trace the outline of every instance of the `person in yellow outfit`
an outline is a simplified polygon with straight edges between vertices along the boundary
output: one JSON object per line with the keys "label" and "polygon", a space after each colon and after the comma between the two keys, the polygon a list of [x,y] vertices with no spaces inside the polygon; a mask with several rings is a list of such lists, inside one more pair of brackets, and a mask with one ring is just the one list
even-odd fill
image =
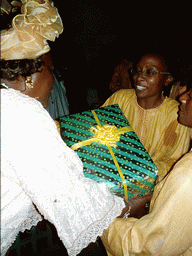
{"label": "person in yellow outfit", "polygon": [[173,78],[169,72],[168,67],[164,58],[156,54],[145,54],[140,60],[134,69],[132,69],[134,83],[135,85],[135,89],[123,89],[116,92],[102,105],[107,106],[115,104],[118,104],[121,109],[138,136],[140,140],[152,158],[158,169],[159,180],[163,178],[173,165],[182,155],[188,151],[190,143],[190,139],[192,136],[192,129],[179,124],[177,120],[178,102],[172,99],[165,97],[163,93],[164,87],[169,85]]}
{"label": "person in yellow outfit", "polygon": [[[118,218],[114,221],[104,233],[102,237],[102,241],[106,249],[109,256],[133,256],[138,255],[171,256],[175,255],[190,256],[192,255],[192,187],[192,151],[191,151],[183,156],[166,176],[165,178],[156,185],[151,201],[149,214],[144,216],[139,219],[135,217],[133,206],[130,213],[131,218],[126,219]],[[181,96],[180,97],[181,105],[178,114],[178,118],[179,122],[188,127],[192,127],[192,85],[190,90]]]}

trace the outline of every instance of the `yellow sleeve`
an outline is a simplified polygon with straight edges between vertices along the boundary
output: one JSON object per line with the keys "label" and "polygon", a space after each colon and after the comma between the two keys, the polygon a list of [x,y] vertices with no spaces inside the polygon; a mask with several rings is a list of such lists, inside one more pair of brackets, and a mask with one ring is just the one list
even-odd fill
{"label": "yellow sleeve", "polygon": [[135,90],[133,89],[123,89],[116,91],[113,95],[108,98],[102,106],[102,107],[107,106],[113,105],[114,104],[118,104],[122,111],[124,112],[123,107],[135,93]]}
{"label": "yellow sleeve", "polygon": [[104,233],[102,237],[102,240],[107,250],[108,255],[119,256],[153,255],[155,256],[162,255],[166,256],[179,255],[192,255],[192,195],[192,151],[183,157],[176,165],[166,179],[158,184],[155,189],[151,203],[152,209],[150,213],[140,219],[130,218],[125,220],[123,219],[116,219]]}

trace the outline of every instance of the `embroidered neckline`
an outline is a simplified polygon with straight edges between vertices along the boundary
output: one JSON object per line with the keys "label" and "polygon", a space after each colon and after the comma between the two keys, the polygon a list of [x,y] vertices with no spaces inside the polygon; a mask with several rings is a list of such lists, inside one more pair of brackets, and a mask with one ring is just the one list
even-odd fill
{"label": "embroidered neckline", "polygon": [[138,103],[136,93],[135,96],[135,100],[136,104],[139,108],[140,109],[147,112],[153,111],[160,108],[161,107],[165,104],[168,98],[167,95],[165,98],[163,102],[158,106],[154,108],[149,109],[145,109],[141,107]]}

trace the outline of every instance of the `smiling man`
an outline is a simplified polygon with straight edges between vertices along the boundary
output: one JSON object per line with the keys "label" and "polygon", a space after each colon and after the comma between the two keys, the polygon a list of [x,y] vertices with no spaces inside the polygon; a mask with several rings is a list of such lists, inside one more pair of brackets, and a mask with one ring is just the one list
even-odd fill
{"label": "smiling man", "polygon": [[159,171],[159,178],[162,179],[172,166],[183,154],[187,152],[189,148],[192,129],[179,124],[177,120],[178,102],[172,99],[165,97],[163,93],[164,87],[169,85],[172,80],[172,77],[169,71],[168,67],[164,58],[156,54],[145,54],[139,61],[136,66],[132,71],[135,89],[124,89],[116,92],[105,102],[103,106],[108,106],[114,104],[118,104],[126,117],[155,163]]}

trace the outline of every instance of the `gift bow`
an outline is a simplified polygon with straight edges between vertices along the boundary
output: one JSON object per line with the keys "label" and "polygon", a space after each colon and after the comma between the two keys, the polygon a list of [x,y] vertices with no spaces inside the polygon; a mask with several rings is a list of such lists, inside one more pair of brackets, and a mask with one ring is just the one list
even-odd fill
{"label": "gift bow", "polygon": [[118,129],[113,125],[104,125],[102,126],[98,125],[95,127],[91,127],[90,130],[94,135],[93,137],[87,140],[79,142],[75,144],[71,147],[74,151],[75,150],[83,146],[85,146],[91,144],[91,143],[96,142],[100,143],[104,145],[115,147],[117,146],[116,144],[120,139],[120,135],[126,132],[129,132],[134,130],[130,127],[125,127]]}
{"label": "gift bow", "polygon": [[117,147],[116,143],[120,140],[120,135],[129,132],[133,131],[132,127],[128,126],[119,129],[115,127],[117,126],[107,124],[102,126],[94,110],[92,110],[93,115],[98,125],[95,127],[91,127],[90,130],[94,135],[93,137],[87,140],[79,142],[70,147],[74,150],[75,150],[83,146],[85,146],[89,145],[94,142],[97,142],[103,144],[107,146],[111,155],[116,166],[123,183],[126,201],[128,199],[127,186],[126,181],[117,161],[115,156],[111,147]]}

